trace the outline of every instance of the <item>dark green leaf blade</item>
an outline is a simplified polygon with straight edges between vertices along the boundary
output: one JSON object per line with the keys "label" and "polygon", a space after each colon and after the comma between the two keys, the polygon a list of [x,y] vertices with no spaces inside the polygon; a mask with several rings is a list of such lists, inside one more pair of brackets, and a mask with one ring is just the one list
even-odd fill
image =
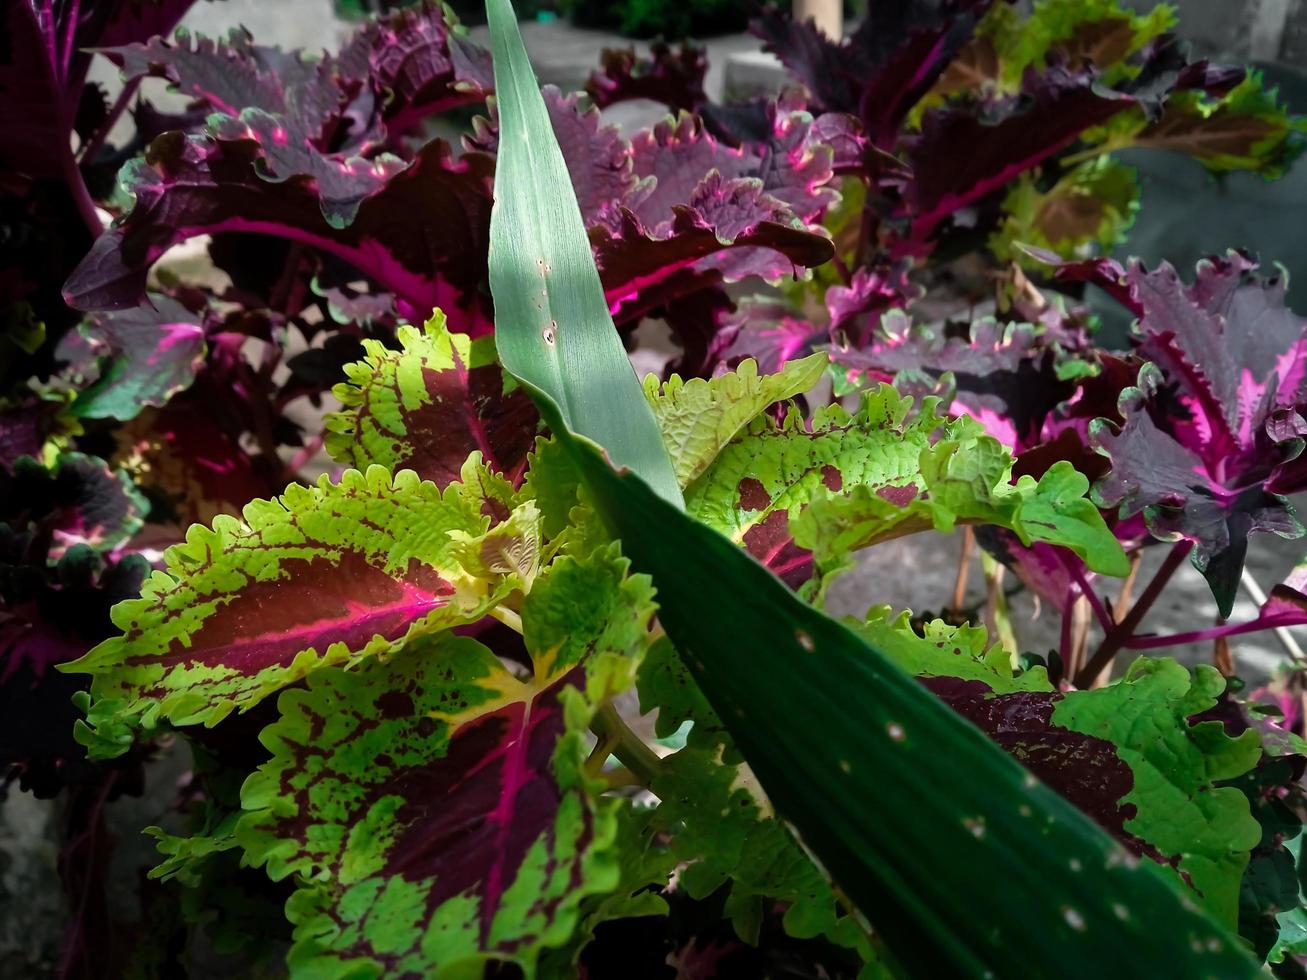
{"label": "dark green leaf blade", "polygon": [[489,278],[495,303],[497,348],[504,367],[531,387],[547,394],[558,405],[567,427],[601,444],[614,460],[640,474],[666,499],[681,507],[681,493],[655,419],[614,328],[570,179],[508,0],[486,0],[493,47],[500,135],[490,236]]}
{"label": "dark green leaf blade", "polygon": [[1096,826],[848,629],[807,606],[723,536],[677,513],[632,474],[616,474],[593,448],[562,429],[557,413],[542,402],[542,410],[568,448],[597,507],[636,568],[654,577],[662,622],[774,803],[913,975],[1068,977],[1137,976],[1252,977],[1258,968],[1235,940],[1152,869],[1141,865]]}

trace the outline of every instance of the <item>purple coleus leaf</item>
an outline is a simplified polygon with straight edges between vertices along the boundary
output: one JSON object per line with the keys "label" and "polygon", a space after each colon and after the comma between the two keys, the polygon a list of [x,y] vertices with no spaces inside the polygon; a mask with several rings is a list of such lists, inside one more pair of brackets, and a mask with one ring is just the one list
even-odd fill
{"label": "purple coleus leaf", "polygon": [[0,467],[12,467],[18,458],[24,456],[40,458],[47,440],[66,427],[60,420],[66,408],[66,402],[58,398],[44,398],[34,395],[14,399],[8,404],[0,407]]}
{"label": "purple coleus leaf", "polygon": [[[619,220],[617,210],[633,191],[639,181],[631,166],[631,147],[615,126],[604,124],[597,108],[585,104],[581,93],[564,94],[555,86],[545,85],[541,92],[547,111],[571,178],[583,219],[588,227],[610,224]],[[474,118],[474,133],[463,137],[463,144],[468,149],[495,155],[499,146],[498,117],[493,105],[489,118]]]}
{"label": "purple coleus leaf", "polygon": [[368,69],[363,80],[375,91],[379,110],[389,131],[401,133],[425,117],[461,105],[483,101],[495,85],[489,50],[470,40],[445,3],[425,1],[376,20],[364,27],[342,53],[341,64],[350,68],[361,51],[366,51]]}
{"label": "purple coleus leaf", "polygon": [[100,459],[79,453],[64,453],[48,468],[30,457],[19,458],[10,469],[0,470],[0,513],[4,513],[7,533],[28,539],[28,548],[57,560],[73,547],[81,544],[99,552],[109,552],[126,543],[141,526],[148,505],[123,473],[112,470]]}
{"label": "purple coleus leaf", "polygon": [[358,151],[408,129],[427,116],[464,104],[482,101],[493,85],[488,51],[470,41],[442,4],[424,3],[368,23],[347,42],[338,55],[312,56],[255,44],[250,34],[239,27],[224,41],[179,34],[171,41],[161,39],[109,49],[105,53],[119,63],[127,80],[149,75],[168,79],[180,91],[206,104],[211,110],[236,117],[253,108],[274,117],[284,139],[303,139],[319,152]]}
{"label": "purple coleus leaf", "polygon": [[1141,369],[1137,385],[1122,393],[1117,422],[1101,421],[1090,431],[1096,448],[1111,461],[1111,470],[1095,490],[1103,506],[1119,507],[1123,516],[1142,513],[1156,537],[1194,541],[1194,564],[1205,574],[1223,617],[1231,610],[1250,534],[1267,531],[1292,539],[1305,531],[1286,495],[1307,486],[1307,462],[1302,459],[1307,393],[1307,322],[1284,307],[1284,278],[1256,276],[1256,263],[1241,252],[1200,262],[1195,283],[1187,287],[1166,263],[1150,273],[1136,260],[1125,273],[1125,285],[1140,312],[1133,335],[1140,354],[1152,362]]}
{"label": "purple coleus leaf", "polygon": [[171,41],[158,36],[146,42],[107,49],[102,52],[118,64],[126,82],[149,76],[167,79],[178,92],[205,104],[207,110],[238,117],[244,109],[253,108],[289,119],[310,139],[319,140],[342,109],[347,93],[337,80],[335,58],[306,59],[300,52],[284,53],[279,49],[256,44],[251,34],[243,28],[234,28],[226,41],[191,35],[180,28]]}
{"label": "purple coleus leaf", "polygon": [[907,249],[922,248],[942,222],[961,209],[985,197],[1072,143],[1083,132],[1135,103],[1128,95],[1103,89],[1089,73],[1073,73],[1057,65],[1042,73],[1027,72],[1019,96],[982,104],[979,111],[972,105],[947,106],[925,112],[920,134],[908,139],[906,159],[912,175],[905,191],[906,213],[912,223]]}
{"label": "purple coleus leaf", "polygon": [[[484,280],[493,161],[482,154],[467,154],[456,162],[442,141],[428,143],[411,163],[321,160],[324,166],[341,166],[335,205],[326,202],[316,181],[309,176],[292,176],[276,185],[261,174],[269,156],[264,134],[251,129],[233,136],[168,134],[153,143],[145,159],[131,164],[124,177],[137,203],[122,223],[102,236],[65,285],[65,298],[73,307],[91,310],[125,309],[142,303],[147,270],[167,248],[197,235],[229,231],[259,232],[311,245],[345,260],[395,294],[403,310],[424,318],[436,305],[446,310],[455,326],[468,333],[488,328],[487,308],[477,289]],[[358,211],[344,226],[325,217],[352,203]]]}
{"label": "purple coleus leaf", "polygon": [[870,342],[884,313],[891,309],[903,309],[924,295],[924,289],[909,282],[910,263],[900,262],[893,265],[858,268],[847,286],[834,285],[827,290],[825,299],[830,319],[830,332],[834,342],[842,347],[864,348]]}
{"label": "purple coleus leaf", "polygon": [[638,56],[634,48],[604,50],[601,55],[601,67],[590,74],[585,90],[600,109],[625,100],[646,99],[659,102],[674,110],[698,111],[708,102],[703,85],[708,67],[705,49],[684,42],[677,51],[663,41],[652,43],[648,57]]}
{"label": "purple coleus leaf", "polygon": [[[697,117],[687,114],[661,122],[625,141],[615,127],[603,125],[597,111],[547,85],[545,102],[587,224],[610,307],[619,326],[634,321],[654,309],[714,285],[753,277],[776,280],[829,259],[830,241],[812,226],[839,198],[832,181],[831,151],[815,139],[811,119],[789,104],[770,104],[758,139],[738,147],[725,146],[707,132]],[[491,153],[497,146],[497,125],[492,115],[465,144]],[[702,344],[687,337],[686,348]]]}
{"label": "purple coleus leaf", "polygon": [[70,334],[55,355],[64,360],[69,354],[92,362],[75,364],[80,390],[69,411],[77,418],[112,418],[124,421],[132,419],[147,406],[162,407],[174,395],[190,386],[203,363],[206,350],[205,333],[199,317],[173,298],[156,293],[147,305],[126,311],[93,316],[80,328],[73,353]]}
{"label": "purple coleus leaf", "polygon": [[788,361],[807,355],[829,343],[829,330],[826,325],[813,323],[795,315],[790,304],[758,298],[744,301],[734,313],[725,316],[722,337],[728,341],[721,359],[731,364],[747,358],[754,358],[763,374],[776,374]]}
{"label": "purple coleus leaf", "polygon": [[[440,306],[454,331],[479,335],[489,329],[485,278],[493,160],[487,151],[471,150],[455,161],[444,143],[433,140],[407,165],[388,157],[372,161],[320,153],[298,137],[279,142],[276,117],[248,110],[240,120],[220,119],[205,136],[163,136],[125,178],[138,199],[133,211],[98,243],[65,284],[68,303],[84,309],[122,309],[141,302],[147,269],[168,247],[195,235],[228,231],[259,232],[310,245],[342,259],[396,296],[402,316],[420,320]],[[770,116],[767,139],[745,148],[724,147],[688,116],[637,136],[633,147],[576,100],[549,92],[548,104],[588,220],[608,300],[620,324],[695,291],[752,276],[775,280],[829,259],[832,243],[812,224],[839,199],[831,181],[830,151],[814,141],[808,116],[779,108]],[[482,124],[471,145],[491,150],[497,141],[494,124]]]}
{"label": "purple coleus leaf", "polygon": [[871,142],[884,149],[892,146],[909,111],[925,95],[969,38],[992,0],[934,0],[918,3],[870,3],[866,17],[848,38],[837,43],[821,34],[810,21],[796,25],[791,17],[770,7],[752,22],[750,29],[814,95],[815,107],[828,111],[848,113],[859,118]]}
{"label": "purple coleus leaf", "polygon": [[[786,206],[763,192],[756,181],[745,179],[730,181],[713,172],[692,191],[688,204],[674,206],[672,218],[649,230],[632,211],[625,211],[616,234],[601,226],[590,233],[609,305],[619,323],[632,318],[633,310],[622,310],[632,303],[639,309],[669,301],[709,282],[733,282],[753,276],[774,281],[794,273],[796,266],[815,266],[829,259],[834,250],[829,239],[800,227]],[[683,270],[694,272],[697,276],[680,276]],[[725,247],[741,250],[727,254]]]}
{"label": "purple coleus leaf", "polygon": [[984,424],[989,433],[1012,448],[1033,440],[1052,408],[1071,396],[1075,386],[1056,377],[1054,350],[1034,325],[1025,323],[1004,324],[988,317],[966,325],[918,324],[899,308],[871,318],[872,329],[863,333],[859,345],[847,348],[838,342],[831,347],[832,361],[871,380],[893,382],[904,388],[920,387],[928,392],[946,372],[952,374],[956,390],[955,404]]}
{"label": "purple coleus leaf", "polygon": [[638,181],[616,211],[618,220],[590,231],[613,316],[620,323],[706,285],[755,277],[774,281],[795,273],[797,266],[810,267],[827,261],[834,252],[830,240],[812,226],[840,198],[830,183],[833,177],[831,149],[814,141],[811,117],[776,103],[769,109],[766,138],[736,147],[725,146],[707,132],[697,118],[685,114],[637,134],[632,141],[632,171]]}

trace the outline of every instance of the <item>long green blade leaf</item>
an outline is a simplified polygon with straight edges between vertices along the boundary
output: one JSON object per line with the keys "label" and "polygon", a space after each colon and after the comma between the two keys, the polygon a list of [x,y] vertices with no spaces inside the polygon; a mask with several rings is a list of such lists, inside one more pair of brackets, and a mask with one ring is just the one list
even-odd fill
{"label": "long green blade leaf", "polygon": [[496,341],[502,365],[529,386],[548,395],[558,406],[566,426],[600,444],[614,461],[638,473],[665,499],[683,508],[681,493],[651,409],[634,374],[611,319],[576,198],[509,0],[487,0],[500,124],[500,136],[490,234],[490,283],[495,303]]}
{"label": "long green blade leaf", "polygon": [[1139,862],[1103,831],[864,640],[803,602],[725,537],[670,507],[634,474],[614,472],[593,446],[565,431],[552,405],[540,400],[541,410],[564,442],[599,511],[637,570],[652,575],[665,629],[777,808],[913,975],[988,978],[1252,977],[1258,968],[1239,943],[1147,862]]}

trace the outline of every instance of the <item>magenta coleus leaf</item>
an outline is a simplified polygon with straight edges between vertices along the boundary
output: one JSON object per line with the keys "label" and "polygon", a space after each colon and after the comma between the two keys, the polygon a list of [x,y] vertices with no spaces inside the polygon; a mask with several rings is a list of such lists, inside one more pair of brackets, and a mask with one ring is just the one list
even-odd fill
{"label": "magenta coleus leaf", "polygon": [[453,975],[460,966],[495,959],[515,962],[530,975],[540,948],[561,945],[572,935],[584,897],[616,886],[620,875],[611,850],[616,832],[614,803],[596,800],[585,766],[585,727],[599,699],[630,682],[653,609],[647,580],[625,577],[625,564],[611,547],[585,560],[561,559],[539,578],[522,605],[522,630],[533,670],[523,677],[511,672],[491,650],[470,638],[450,637],[415,643],[387,663],[374,661],[353,672],[330,670],[313,676],[306,690],[288,692],[280,701],[281,719],[261,736],[274,757],[248,780],[241,795],[245,814],[236,832],[252,863],[265,864],[275,879],[297,872],[305,883],[288,906],[298,940],[289,957],[293,969],[339,970],[343,965],[399,975]]}
{"label": "magenta coleus leaf", "polygon": [[113,754],[126,748],[133,728],[150,729],[164,722],[213,725],[324,665],[353,663],[394,650],[409,636],[479,619],[514,577],[478,579],[467,572],[456,555],[488,530],[477,483],[441,490],[408,471],[393,477],[377,466],[365,474],[350,470],[334,485],[325,476],[315,488],[292,485],[280,499],[252,501],[244,510],[244,523],[221,515],[211,528],[192,526],[185,542],[167,550],[165,571],[152,574],[139,599],[116,607],[113,620],[124,634],[105,642],[67,669],[93,674],[89,742],[96,753]]}
{"label": "magenta coleus leaf", "polygon": [[398,331],[399,352],[365,339],[366,360],[346,367],[347,382],[337,385],[334,392],[345,408],[327,418],[327,449],[337,461],[361,468],[375,463],[393,470],[410,469],[441,487],[458,480],[468,456],[477,451],[490,468],[519,482],[539,425],[532,401],[520,387],[505,391],[506,378],[498,363],[492,337],[470,338],[448,333],[443,315],[438,311],[422,330],[403,325]]}
{"label": "magenta coleus leaf", "polygon": [[1307,465],[1301,458],[1307,425],[1303,417],[1307,363],[1307,322],[1285,308],[1282,277],[1258,278],[1256,263],[1238,252],[1201,262],[1193,286],[1186,286],[1168,264],[1149,273],[1138,261],[1131,264],[1123,280],[1140,312],[1134,335],[1140,354],[1154,362],[1141,369],[1137,385],[1123,392],[1119,407],[1121,423],[1101,421],[1090,431],[1096,448],[1111,461],[1111,470],[1095,489],[1104,506],[1119,507],[1123,517],[1142,513],[1155,536],[1195,542],[1193,561],[1207,579],[1223,616],[1231,610],[1250,534],[1263,531],[1298,538],[1305,531],[1286,495],[1307,485]]}

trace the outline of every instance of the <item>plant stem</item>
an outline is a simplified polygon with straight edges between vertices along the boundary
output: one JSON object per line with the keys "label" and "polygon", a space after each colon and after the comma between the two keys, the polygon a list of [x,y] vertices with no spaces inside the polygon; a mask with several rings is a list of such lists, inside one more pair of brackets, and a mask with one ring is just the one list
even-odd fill
{"label": "plant stem", "polygon": [[965,526],[963,532],[958,568],[949,611],[951,615],[956,616],[964,606],[966,589],[968,582],[971,560],[975,544],[975,536],[974,529],[970,526]]}
{"label": "plant stem", "polygon": [[1122,621],[1110,630],[1085,667],[1075,676],[1075,686],[1085,689],[1122,648],[1126,646],[1139,624],[1165,588],[1171,578],[1192,550],[1193,542],[1182,541],[1175,544],[1139,599]]}
{"label": "plant stem", "polygon": [[79,214],[93,239],[97,239],[103,232],[104,226],[71,149],[62,155],[65,183]]}
{"label": "plant stem", "polygon": [[95,156],[106,141],[110,132],[140,84],[141,78],[139,76],[127,82],[114,103],[109,110],[104,121],[79,150],[77,158],[80,163],[93,163]]}
{"label": "plant stem", "polygon": [[1059,159],[1059,164],[1064,168],[1068,168],[1091,159],[1120,150],[1128,148],[1130,143],[1105,143]]}
{"label": "plant stem", "polygon": [[519,613],[502,605],[496,605],[489,611],[489,615],[510,628],[519,634],[523,633],[523,625],[521,617]]}
{"label": "plant stem", "polygon": [[627,725],[613,705],[609,703],[600,708],[591,721],[591,729],[600,740],[600,745],[608,745],[610,754],[615,756],[647,789],[662,772],[662,762],[658,755],[634,732]]}
{"label": "plant stem", "polygon": [[1113,620],[1096,591],[1088,580],[1081,563],[1077,557],[1068,555],[1062,549],[1057,549],[1056,554],[1061,564],[1071,573],[1081,593],[1088,601],[1101,627],[1106,631],[1111,629],[1113,625]]}
{"label": "plant stem", "polygon": [[[1295,638],[1286,627],[1275,627],[1275,632],[1281,644],[1295,662],[1300,664],[1307,661],[1307,657]],[[1264,606],[1268,600],[1268,596],[1245,566],[1241,575],[1241,584],[1257,604],[1259,608]]]}
{"label": "plant stem", "polygon": [[1133,591],[1141,564],[1142,552],[1137,550],[1131,558],[1131,569],[1121,588],[1117,601],[1113,609],[1113,622],[1120,623],[1128,613],[1131,607]]}

